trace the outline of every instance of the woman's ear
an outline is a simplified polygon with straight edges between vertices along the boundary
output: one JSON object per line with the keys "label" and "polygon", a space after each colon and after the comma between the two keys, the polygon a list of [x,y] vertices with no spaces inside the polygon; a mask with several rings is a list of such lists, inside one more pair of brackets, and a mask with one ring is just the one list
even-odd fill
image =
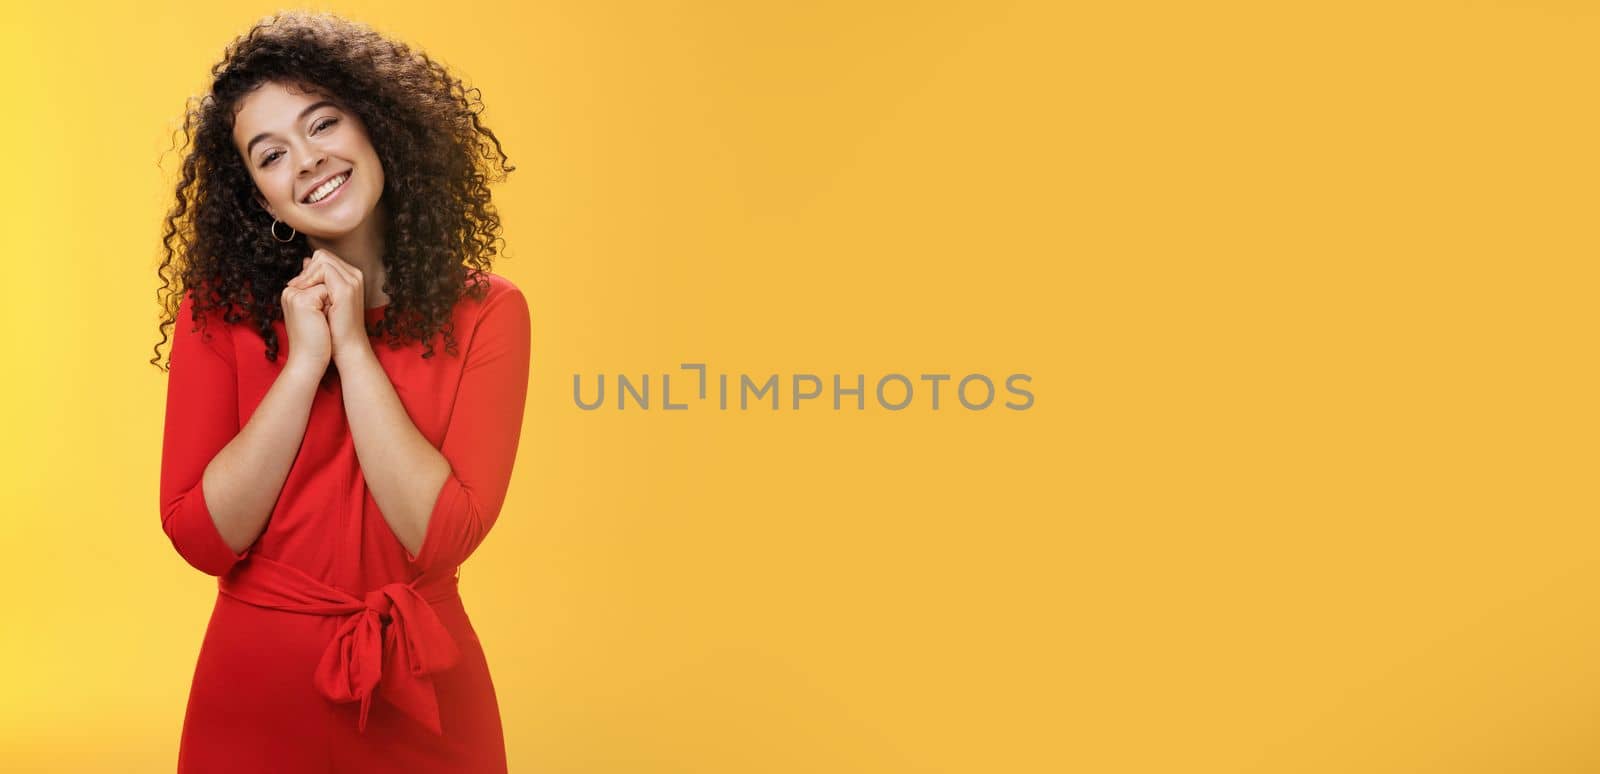
{"label": "woman's ear", "polygon": [[259,189],[256,189],[252,195],[258,206],[265,211],[275,219],[277,219],[276,213],[272,209],[263,196],[260,194]]}

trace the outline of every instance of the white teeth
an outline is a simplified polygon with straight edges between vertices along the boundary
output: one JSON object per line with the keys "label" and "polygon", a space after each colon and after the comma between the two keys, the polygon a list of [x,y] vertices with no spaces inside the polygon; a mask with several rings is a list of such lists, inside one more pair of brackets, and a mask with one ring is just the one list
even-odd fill
{"label": "white teeth", "polygon": [[344,173],[326,183],[314,191],[308,198],[308,203],[316,203],[330,194],[344,183],[348,177],[348,173]]}

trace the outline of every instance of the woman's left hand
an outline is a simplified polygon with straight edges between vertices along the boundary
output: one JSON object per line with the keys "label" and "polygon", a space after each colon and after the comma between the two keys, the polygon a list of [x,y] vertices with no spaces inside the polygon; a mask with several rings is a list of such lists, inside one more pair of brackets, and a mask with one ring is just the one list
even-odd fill
{"label": "woman's left hand", "polygon": [[333,357],[337,360],[371,347],[365,323],[365,293],[361,271],[325,249],[317,249],[311,257],[303,260],[303,272],[287,284],[302,289],[322,282],[328,288],[330,300],[326,310],[333,350]]}

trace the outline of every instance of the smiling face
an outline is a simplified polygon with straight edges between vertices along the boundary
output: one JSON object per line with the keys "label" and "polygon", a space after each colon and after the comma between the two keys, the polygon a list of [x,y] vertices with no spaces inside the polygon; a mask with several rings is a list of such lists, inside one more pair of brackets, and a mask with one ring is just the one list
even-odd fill
{"label": "smiling face", "polygon": [[266,82],[242,99],[236,114],[232,139],[255,183],[257,201],[274,217],[310,237],[335,241],[364,228],[372,228],[384,181],[382,166],[360,119],[326,94],[291,84]]}

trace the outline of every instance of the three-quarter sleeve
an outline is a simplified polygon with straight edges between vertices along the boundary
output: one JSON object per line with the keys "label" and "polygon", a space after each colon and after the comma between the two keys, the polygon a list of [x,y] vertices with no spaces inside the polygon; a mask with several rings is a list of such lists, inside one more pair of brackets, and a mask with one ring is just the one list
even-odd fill
{"label": "three-quarter sleeve", "polygon": [[248,554],[249,549],[236,553],[228,547],[217,528],[203,495],[202,476],[213,457],[239,433],[239,422],[235,355],[231,339],[217,315],[210,316],[203,332],[193,331],[192,296],[187,291],[180,303],[169,358],[168,385],[160,482],[161,518],[163,529],[180,555],[190,564],[208,575],[219,576]]}
{"label": "three-quarter sleeve", "polygon": [[455,569],[478,547],[498,517],[509,485],[521,430],[529,378],[530,352],[530,317],[527,303],[521,291],[513,287],[486,300],[467,351],[460,382],[440,451],[451,467],[434,504],[418,555],[406,551],[407,560],[420,571]]}

